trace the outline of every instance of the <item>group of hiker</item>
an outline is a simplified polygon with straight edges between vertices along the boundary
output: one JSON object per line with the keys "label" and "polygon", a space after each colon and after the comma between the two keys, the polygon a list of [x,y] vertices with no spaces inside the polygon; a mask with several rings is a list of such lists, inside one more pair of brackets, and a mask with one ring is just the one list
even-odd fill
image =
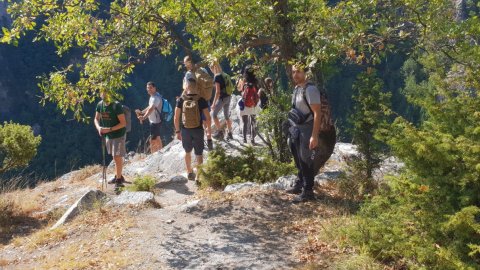
{"label": "group of hiker", "polygon": [[[148,105],[144,110],[135,109],[135,115],[142,125],[147,119],[150,127],[150,149],[152,153],[162,149],[162,123],[173,119],[176,139],[181,140],[185,155],[185,163],[187,171],[187,178],[199,184],[199,180],[192,165],[192,150],[194,154],[197,167],[203,163],[203,152],[206,144],[210,151],[214,146],[211,138],[233,140],[231,113],[232,94],[236,88],[242,94],[237,106],[242,123],[243,142],[247,143],[249,138],[251,143],[255,145],[257,113],[268,106],[269,98],[273,91],[273,80],[267,77],[262,88],[251,66],[246,67],[240,79],[234,84],[230,76],[224,72],[218,62],[212,62],[209,66],[213,76],[204,68],[195,64],[189,55],[183,59],[186,70],[182,85],[182,91],[178,97],[173,111],[167,100],[162,97],[153,82],[147,82],[146,91],[150,96]],[[300,202],[314,199],[313,185],[315,176],[331,155],[335,144],[336,133],[330,114],[330,109],[325,94],[318,89],[316,85],[307,80],[306,69],[298,64],[292,67],[292,76],[296,86],[292,98],[292,108],[289,113],[288,121],[284,125],[288,137],[288,141],[298,172],[298,177],[293,187],[285,191],[297,195],[293,201]],[[126,131],[130,128],[129,109],[102,92],[101,100],[97,105],[94,123],[99,134],[104,140],[104,145],[109,155],[112,155],[115,165],[115,176],[107,183],[115,184],[115,188],[123,188],[125,180],[122,174],[123,160],[126,153]],[[218,116],[222,110],[226,122],[222,125]],[[216,131],[212,135],[212,119]]]}

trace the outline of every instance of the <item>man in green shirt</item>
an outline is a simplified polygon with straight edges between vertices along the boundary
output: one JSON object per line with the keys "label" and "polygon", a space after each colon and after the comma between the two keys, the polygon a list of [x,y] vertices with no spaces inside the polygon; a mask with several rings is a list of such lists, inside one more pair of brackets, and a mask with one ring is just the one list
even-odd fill
{"label": "man in green shirt", "polygon": [[112,98],[105,93],[101,93],[102,100],[97,104],[94,123],[99,135],[103,137],[106,141],[107,152],[112,155],[115,163],[115,171],[116,173],[114,178],[107,183],[112,184],[116,184],[116,187],[122,187],[125,180],[122,174],[123,164],[123,159],[126,153],[125,141],[126,139],[126,121],[124,112],[120,103],[112,100]]}

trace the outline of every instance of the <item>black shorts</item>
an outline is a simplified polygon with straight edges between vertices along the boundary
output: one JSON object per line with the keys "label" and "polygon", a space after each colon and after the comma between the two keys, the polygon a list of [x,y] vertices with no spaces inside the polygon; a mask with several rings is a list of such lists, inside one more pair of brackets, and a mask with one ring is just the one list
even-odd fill
{"label": "black shorts", "polygon": [[196,128],[190,129],[186,128],[182,128],[181,132],[182,138],[182,145],[186,153],[190,153],[193,149],[196,156],[200,156],[203,154],[204,146],[204,130],[201,128]]}
{"label": "black shorts", "polygon": [[150,123],[150,131],[151,139],[156,139],[156,138],[161,136],[160,131],[161,133],[161,123]]}

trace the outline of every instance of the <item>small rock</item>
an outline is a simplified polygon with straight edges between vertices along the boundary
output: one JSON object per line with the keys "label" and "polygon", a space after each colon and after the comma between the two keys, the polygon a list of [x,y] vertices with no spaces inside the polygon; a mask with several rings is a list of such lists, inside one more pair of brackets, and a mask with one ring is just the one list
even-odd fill
{"label": "small rock", "polygon": [[336,180],[340,177],[343,172],[341,171],[328,171],[318,174],[315,178],[315,183],[318,184],[323,184],[329,181]]}
{"label": "small rock", "polygon": [[250,188],[254,187],[259,186],[259,185],[253,182],[243,182],[245,183],[232,184],[225,187],[224,192],[236,192],[241,190]]}
{"label": "small rock", "polygon": [[200,201],[201,200],[195,200],[190,202],[189,202],[181,206],[181,211],[188,213],[190,213],[196,210],[198,205],[199,205]]}
{"label": "small rock", "polygon": [[171,178],[170,177],[170,182],[188,182],[188,179],[185,177],[180,175],[176,175],[178,176],[175,176]]}
{"label": "small rock", "polygon": [[172,219],[166,221],[167,224],[170,224],[174,223],[174,220],[170,220]]}
{"label": "small rock", "polygon": [[154,201],[154,194],[151,192],[136,192],[124,191],[119,195],[115,197],[114,197],[110,203],[112,204],[119,205],[132,205],[137,206],[149,203],[153,203]]}

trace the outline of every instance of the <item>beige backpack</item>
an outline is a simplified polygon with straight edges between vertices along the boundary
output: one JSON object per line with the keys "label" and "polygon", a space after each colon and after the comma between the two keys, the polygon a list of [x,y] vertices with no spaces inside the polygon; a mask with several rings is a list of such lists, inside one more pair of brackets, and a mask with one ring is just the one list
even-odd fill
{"label": "beige backpack", "polygon": [[183,101],[182,112],[182,122],[184,127],[187,128],[197,128],[202,125],[201,124],[201,118],[200,111],[198,103],[200,96],[196,94],[188,96],[190,95],[183,94],[182,97]]}
{"label": "beige backpack", "polygon": [[197,86],[197,90],[199,93],[200,97],[204,98],[207,102],[211,100],[213,94],[214,80],[206,70],[202,68],[198,68],[195,70],[195,74]]}

